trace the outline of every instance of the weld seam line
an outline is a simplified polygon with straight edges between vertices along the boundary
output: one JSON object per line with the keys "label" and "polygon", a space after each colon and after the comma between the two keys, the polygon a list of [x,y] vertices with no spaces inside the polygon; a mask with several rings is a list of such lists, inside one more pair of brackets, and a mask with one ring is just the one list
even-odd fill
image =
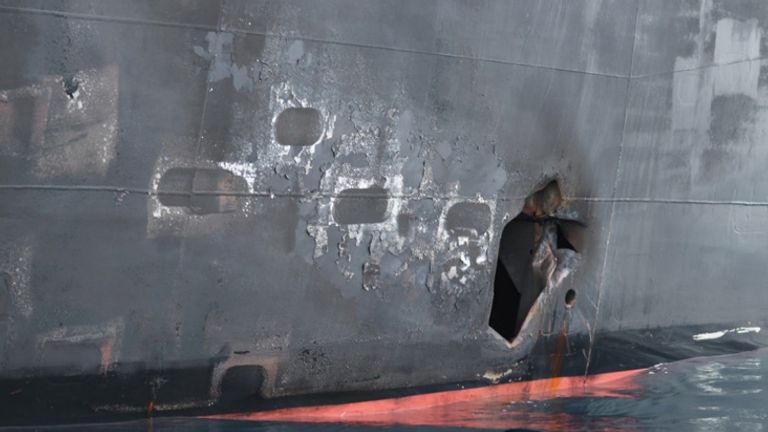
{"label": "weld seam line", "polygon": [[[489,58],[464,56],[457,54],[434,52],[420,50],[350,42],[337,41],[326,39],[301,36],[296,36],[228,27],[224,27],[220,24],[213,26],[204,24],[182,23],[121,17],[112,17],[80,13],[4,6],[0,6],[0,13],[24,13],[38,15],[47,15],[55,17],[131,24],[221,32],[226,32],[292,40],[302,40],[320,43],[337,45],[435,56],[532,68],[613,78],[645,79],[678,73],[691,72],[717,67],[734,65],[742,63],[767,60],[768,56],[762,56],[723,63],[714,63],[692,68],[680,69],[642,74],[633,74],[631,70],[629,74],[613,74],[525,63]],[[633,58],[630,63],[634,63]]]}
{"label": "weld seam line", "polygon": [[[283,198],[332,198],[373,199],[413,199],[446,200],[462,199],[473,200],[473,196],[443,196],[412,194],[389,195],[360,193],[352,195],[345,195],[312,191],[291,193],[277,192],[239,192],[208,190],[194,191],[171,191],[112,186],[94,185],[46,185],[24,184],[7,184],[0,186],[0,190],[24,190],[60,192],[104,192],[120,194],[135,194],[151,196],[168,195],[191,196],[231,196],[254,197]],[[648,204],[710,205],[744,206],[751,207],[768,207],[768,201],[724,200],[678,199],[631,197],[566,197],[566,201],[575,202]],[[515,201],[524,200],[526,196],[480,196],[481,199],[491,199],[499,201]]]}
{"label": "weld seam line", "polygon": [[606,238],[599,278],[595,310],[594,321],[589,337],[589,347],[585,366],[584,377],[585,381],[589,372],[595,339],[600,322],[601,303],[605,280],[605,276],[610,250],[616,206],[616,201],[623,160],[623,153],[625,144],[631,94],[630,96],[632,78],[631,77],[634,66],[635,50],[637,43],[637,30],[640,8],[640,0],[636,0],[635,17],[632,33],[632,43],[630,57],[629,77],[627,79],[625,97],[624,118],[615,174],[611,195],[611,207],[606,234]]}
{"label": "weld seam line", "polygon": [[224,32],[290,40],[301,40],[311,42],[342,46],[424,55],[472,61],[554,71],[560,72],[584,74],[585,75],[619,79],[627,79],[629,75],[605,73],[517,62],[491,58],[465,56],[458,54],[443,53],[412,49],[351,42],[347,42],[303,36],[297,36],[226,27],[219,25],[213,26],[202,24],[195,24],[179,23],[121,17],[111,17],[71,12],[53,11],[30,8],[20,8],[5,6],[0,6],[0,13],[25,13],[75,19],[166,27],[190,29],[217,32]]}
{"label": "weld seam line", "polygon": [[629,76],[630,79],[642,79],[651,78],[680,73],[693,72],[718,67],[728,66],[742,64],[742,63],[757,62],[768,59],[768,56],[762,56],[746,59],[736,60],[724,63],[715,63],[703,65],[697,67],[684,69],[677,69],[670,71],[666,71],[646,74],[632,75]]}

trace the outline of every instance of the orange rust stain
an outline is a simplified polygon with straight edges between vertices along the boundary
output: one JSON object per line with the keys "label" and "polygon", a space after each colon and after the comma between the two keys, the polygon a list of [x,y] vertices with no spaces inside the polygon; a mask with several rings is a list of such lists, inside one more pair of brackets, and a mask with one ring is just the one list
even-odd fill
{"label": "orange rust stain", "polygon": [[100,366],[100,371],[101,375],[106,375],[108,371],[111,360],[112,353],[114,341],[111,339],[107,339],[109,340],[104,341],[100,347],[99,347],[101,359]]}
{"label": "orange rust stain", "polygon": [[559,386],[559,376],[562,368],[567,346],[567,334],[568,330],[567,325],[567,320],[564,320],[562,328],[557,340],[554,353],[552,355],[552,361],[550,369],[551,376],[552,390],[556,390]]}
{"label": "orange rust stain", "polygon": [[[509,403],[542,400],[560,397],[606,397],[629,398],[627,391],[639,389],[634,379],[647,369],[638,369],[583,377],[563,377],[502,384],[476,388],[439,392],[410,396],[353,403],[289,408],[266,411],[224,414],[202,417],[209,419],[294,422],[309,423],[345,423],[379,425],[429,425],[500,428],[521,427],[544,429],[567,427],[574,419],[546,413],[534,413],[510,410]],[[525,416],[524,422],[516,426],[514,415]],[[611,425],[605,425],[605,430],[614,430]],[[484,411],[490,415],[483,416]]]}
{"label": "orange rust stain", "polygon": [[562,366],[565,353],[566,339],[565,334],[560,334],[558,338],[555,350],[552,356],[552,362],[550,370],[551,375],[550,384],[551,385],[550,390],[555,392],[560,386],[560,382],[561,378],[559,377]]}

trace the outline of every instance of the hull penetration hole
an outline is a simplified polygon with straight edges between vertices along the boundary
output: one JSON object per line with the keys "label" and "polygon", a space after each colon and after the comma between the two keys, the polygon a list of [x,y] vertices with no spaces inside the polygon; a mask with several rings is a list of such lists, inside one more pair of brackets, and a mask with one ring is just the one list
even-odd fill
{"label": "hull penetration hole", "polygon": [[573,289],[569,289],[566,293],[565,298],[565,304],[568,308],[572,307],[575,302],[576,294],[576,293]]}
{"label": "hull penetration hole", "polygon": [[[504,227],[499,244],[498,257],[493,288],[493,298],[489,321],[489,327],[509,342],[513,342],[520,332],[527,318],[541,293],[550,281],[546,280],[548,276],[547,263],[557,262],[559,258],[578,251],[566,236],[574,221],[558,219],[558,210],[563,201],[559,186],[555,180],[528,197],[521,213]],[[575,300],[575,291],[569,289],[565,299],[566,306],[570,307]]]}
{"label": "hull penetration hole", "polygon": [[523,218],[518,217],[507,224],[503,231],[501,241],[494,284],[494,293],[489,323],[490,327],[508,341],[512,341],[517,336],[525,318],[539,294],[534,279],[532,264],[532,257],[534,245],[534,224]]}

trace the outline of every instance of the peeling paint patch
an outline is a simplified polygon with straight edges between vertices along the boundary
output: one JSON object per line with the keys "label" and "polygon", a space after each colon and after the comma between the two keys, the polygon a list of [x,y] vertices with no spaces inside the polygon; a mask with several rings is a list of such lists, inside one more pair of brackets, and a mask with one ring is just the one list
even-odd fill
{"label": "peeling paint patch", "polygon": [[98,344],[101,357],[100,362],[100,373],[105,374],[108,370],[110,365],[118,361],[120,354],[120,349],[125,325],[122,317],[100,325],[85,325],[60,327],[40,335],[37,339],[37,343],[38,355],[42,355],[43,351],[47,345],[64,343],[78,345],[83,344],[94,343]]}
{"label": "peeling paint patch", "polygon": [[282,145],[289,146],[311,146],[317,144],[323,139],[324,127],[322,115],[316,108],[289,108],[281,112],[278,116],[275,122],[275,137],[277,142]]}
{"label": "peeling paint patch", "polygon": [[451,233],[470,232],[476,235],[482,235],[487,231],[491,223],[491,214],[488,205],[484,203],[461,202],[452,206],[448,211],[446,218],[446,227]]}
{"label": "peeling paint patch", "polygon": [[728,334],[733,333],[738,334],[755,333],[759,333],[762,329],[759,327],[739,327],[737,328],[724,330],[713,332],[697,334],[692,336],[693,340],[697,341],[712,340],[718,339]]}
{"label": "peeling paint patch", "polygon": [[0,108],[0,153],[26,157],[33,161],[33,172],[38,178],[47,179],[63,175],[105,175],[110,164],[115,157],[118,126],[117,106],[119,83],[118,67],[109,66],[103,69],[93,69],[78,71],[73,77],[65,78],[61,76],[44,78],[40,83],[26,88],[0,92],[0,100],[5,101]]}
{"label": "peeling paint patch", "polygon": [[451,199],[445,202],[440,219],[440,223],[437,234],[437,243],[436,256],[441,256],[444,260],[438,268],[442,268],[439,278],[442,295],[455,301],[460,297],[471,292],[466,288],[479,281],[480,277],[487,274],[486,268],[488,249],[495,232],[491,228],[497,202],[478,197],[474,200]]}
{"label": "peeling paint patch", "polygon": [[168,207],[182,207],[196,214],[227,213],[236,211],[240,206],[240,198],[235,194],[246,190],[246,181],[242,177],[236,176],[228,171],[219,169],[171,168],[161,178],[158,187],[158,198],[161,204]]}
{"label": "peeling paint patch", "polygon": [[231,77],[233,87],[238,91],[243,89],[251,91],[254,87],[254,79],[252,75],[257,75],[261,68],[254,67],[253,65],[239,65],[234,62],[233,51],[234,34],[226,32],[210,32],[205,36],[209,46],[205,48],[198,46],[194,46],[193,51],[199,56],[211,62],[208,72],[208,82],[211,83],[220,81]]}
{"label": "peeling paint patch", "polygon": [[[317,101],[313,104],[309,99],[301,97],[289,83],[282,83],[271,87],[269,107],[273,115],[271,121],[271,141],[259,145],[257,162],[260,172],[277,172],[286,167],[302,167],[305,175],[310,172],[317,147],[323,140],[331,138],[334,133],[336,117],[327,106],[327,101]],[[299,153],[294,153],[296,147],[300,147]]]}
{"label": "peeling paint patch", "polygon": [[328,237],[327,230],[323,227],[315,225],[308,225],[307,230],[308,234],[315,240],[315,245],[313,257],[316,259],[327,253],[328,249]]}
{"label": "peeling paint patch", "polygon": [[363,266],[363,288],[367,291],[377,288],[376,282],[380,274],[381,269],[379,265],[371,263],[365,263]]}
{"label": "peeling paint patch", "polygon": [[[331,215],[319,210],[318,214],[327,218],[325,223],[335,225],[344,224],[350,237],[360,243],[364,232],[397,232],[396,216],[405,200],[399,197],[402,193],[402,177],[398,175],[389,176],[382,186],[377,185],[377,181],[370,178],[356,178],[341,176],[335,178],[327,172],[323,179],[328,182],[322,185],[323,189],[328,188],[334,191],[330,204]],[[372,193],[377,202],[375,214],[368,215],[369,211],[364,211],[366,218],[359,219],[364,222],[356,222],[357,218],[347,219],[347,216],[353,216],[365,200],[358,197],[367,195]],[[335,220],[335,216],[341,216],[342,221]],[[381,214],[386,204],[383,219]],[[385,199],[388,195],[391,199]]]}
{"label": "peeling paint patch", "polygon": [[377,186],[373,186],[369,188],[352,188],[341,191],[334,201],[333,211],[334,221],[339,224],[347,225],[352,224],[361,224],[380,223],[385,221],[388,217],[388,191],[381,187]]}
{"label": "peeling paint patch", "polygon": [[254,184],[257,174],[257,168],[254,164],[243,162],[219,162],[218,166],[223,169],[231,172],[240,177],[244,178],[248,187],[249,192],[254,192]]}
{"label": "peeling paint patch", "polygon": [[745,21],[740,21],[729,18],[718,20],[716,27],[716,35],[714,53],[714,63],[729,66],[719,68],[714,71],[715,75],[714,82],[716,95],[743,94],[757,99],[757,93],[760,70],[760,62],[750,62],[744,60],[760,58],[760,45],[762,37],[762,33],[757,19],[752,19]]}
{"label": "peeling paint patch", "polygon": [[191,228],[199,232],[210,232],[217,229],[219,225],[203,222],[212,218],[220,222],[222,217],[241,214],[247,217],[250,213],[251,200],[241,195],[250,192],[248,167],[236,164],[207,161],[202,162],[178,157],[159,157],[156,163],[150,185],[151,193],[147,201],[147,231],[149,238],[161,235],[180,235],[185,228]]}
{"label": "peeling paint patch", "polygon": [[482,376],[483,378],[497,384],[500,380],[514,372],[511,368],[504,371],[499,372],[495,372],[490,370],[485,372]]}

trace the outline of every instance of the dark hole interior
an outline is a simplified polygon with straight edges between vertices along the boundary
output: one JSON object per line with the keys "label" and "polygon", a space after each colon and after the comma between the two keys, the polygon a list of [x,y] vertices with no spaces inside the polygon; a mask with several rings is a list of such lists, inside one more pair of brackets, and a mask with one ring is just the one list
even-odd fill
{"label": "dark hole interior", "polygon": [[529,310],[538,295],[533,280],[531,261],[531,252],[534,246],[534,225],[526,215],[522,215],[507,224],[502,234],[494,282],[494,294],[489,323],[490,327],[507,340],[511,341],[516,337]]}
{"label": "dark hole interior", "polygon": [[576,248],[574,247],[566,237],[560,224],[557,224],[557,249],[567,249],[572,251],[577,252]]}
{"label": "dark hole interior", "polygon": [[498,333],[507,340],[513,339],[516,335],[517,312],[519,307],[520,299],[520,295],[505,267],[500,261],[497,266],[494,285],[494,300],[492,306],[489,325]]}
{"label": "dark hole interior", "polygon": [[221,401],[224,403],[231,403],[259,396],[267,377],[267,373],[264,367],[257,365],[242,365],[230,367],[226,372],[221,383]]}
{"label": "dark hole interior", "polygon": [[72,100],[79,87],[79,82],[73,77],[69,77],[64,79],[63,84],[66,95]]}
{"label": "dark hole interior", "polygon": [[[536,227],[550,226],[554,221],[556,232],[556,249],[577,250],[566,236],[566,232],[561,224],[571,222],[553,217],[561,201],[559,189],[556,182],[552,182],[526,199],[526,205],[521,213],[506,225],[501,236],[493,290],[493,299],[489,322],[489,326],[508,341],[514,340],[520,331],[524,322],[544,287],[542,281],[535,282],[532,264],[533,252],[536,248]],[[572,304],[576,294],[571,290],[566,298],[566,305]]]}
{"label": "dark hole interior", "polygon": [[568,307],[572,306],[575,301],[576,293],[573,289],[569,289],[566,293],[565,298],[565,303]]}

